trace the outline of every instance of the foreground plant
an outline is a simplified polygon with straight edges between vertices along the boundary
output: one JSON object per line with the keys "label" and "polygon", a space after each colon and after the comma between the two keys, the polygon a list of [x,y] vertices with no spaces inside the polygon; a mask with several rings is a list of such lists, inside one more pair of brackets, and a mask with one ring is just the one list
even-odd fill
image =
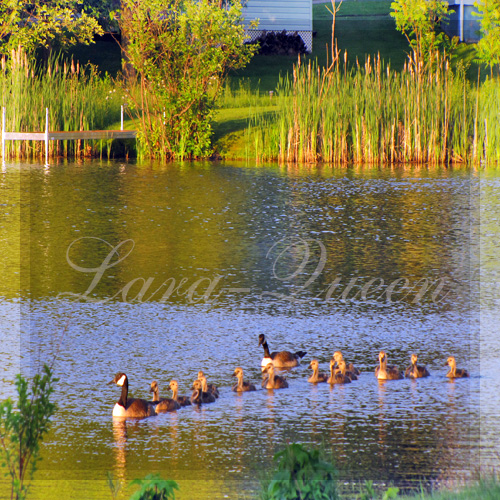
{"label": "foreground plant", "polygon": [[151,474],[146,476],[144,480],[136,479],[129,484],[134,485],[138,485],[142,487],[130,497],[130,500],[166,500],[170,499],[175,500],[175,490],[178,490],[179,488],[176,482],[172,480],[163,480],[158,474]]}
{"label": "foreground plant", "polygon": [[22,375],[18,374],[15,382],[18,398],[15,404],[10,398],[0,404],[0,453],[3,465],[8,469],[6,473],[11,479],[11,499],[19,500],[25,498],[29,487],[28,483],[32,478],[40,458],[40,443],[49,430],[50,419],[56,410],[56,406],[50,399],[53,392],[53,385],[58,379],[54,378],[50,367],[44,365],[42,373],[36,374],[31,383],[30,390],[28,382]]}
{"label": "foreground plant", "polygon": [[336,484],[336,471],[333,465],[322,460],[318,450],[309,451],[300,444],[291,444],[275,455],[274,460],[278,462],[278,467],[263,495],[264,500],[334,500],[338,499]]}

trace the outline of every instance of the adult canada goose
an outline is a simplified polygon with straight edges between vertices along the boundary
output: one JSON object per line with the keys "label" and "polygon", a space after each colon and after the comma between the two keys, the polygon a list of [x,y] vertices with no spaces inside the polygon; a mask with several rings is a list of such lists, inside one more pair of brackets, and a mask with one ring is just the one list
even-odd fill
{"label": "adult canada goose", "polygon": [[404,378],[403,373],[399,371],[399,369],[395,366],[387,366],[387,357],[385,352],[381,351],[379,354],[379,366],[375,370],[375,376],[380,380],[396,380]]}
{"label": "adult canada goose", "polygon": [[464,369],[460,369],[456,368],[456,362],[455,357],[452,356],[448,357],[447,361],[444,366],[449,366],[450,368],[446,376],[449,378],[464,378],[469,377],[469,373]]}
{"label": "adult canada goose", "polygon": [[309,368],[313,369],[313,374],[308,378],[308,382],[312,383],[316,383],[327,382],[328,376],[324,373],[319,372],[319,365],[317,360],[313,359],[310,363]]}
{"label": "adult canada goose", "polygon": [[282,376],[275,375],[274,368],[274,364],[269,364],[264,368],[264,372],[268,373],[268,377],[262,382],[262,387],[266,389],[273,389],[288,388],[288,383],[285,378],[281,377]]}
{"label": "adult canada goose", "polygon": [[234,386],[233,384],[232,390],[235,392],[239,392],[254,391],[256,390],[255,385],[243,380],[243,370],[241,367],[237,367],[232,375],[237,377],[238,381]]}
{"label": "adult canada goose", "polygon": [[200,389],[201,391],[200,397],[203,404],[206,404],[215,402],[216,400],[215,396],[211,393],[209,392],[203,391],[203,384],[201,380],[197,379],[193,382],[193,389],[196,390]]}
{"label": "adult canada goose", "polygon": [[154,405],[145,400],[136,398],[128,398],[128,379],[125,373],[119,372],[115,376],[108,384],[109,385],[113,383],[122,388],[121,396],[117,403],[114,405],[112,415],[115,417],[140,418],[156,415]]}
{"label": "adult canada goose", "polygon": [[219,398],[219,392],[217,388],[214,384],[208,384],[207,381],[206,377],[204,375],[203,371],[199,371],[198,374],[198,378],[202,383],[202,390],[203,392],[207,392],[211,394],[216,398]]}
{"label": "adult canada goose", "polygon": [[172,392],[172,399],[176,401],[181,407],[191,405],[191,402],[189,397],[185,396],[178,396],[178,383],[176,380],[172,380],[169,385],[169,387]]}
{"label": "adult canada goose", "polygon": [[[347,364],[346,362],[346,370],[348,374],[348,376],[350,376],[352,380],[357,380],[357,376],[361,373],[359,369],[358,369],[351,363]],[[339,362],[344,359],[342,354],[341,351],[335,351],[333,355],[333,358],[337,365],[338,367]],[[353,378],[351,374],[355,376]]]}
{"label": "adult canada goose", "polygon": [[330,372],[331,374],[327,381],[330,384],[340,384],[351,383],[351,379],[346,373],[346,365],[344,359],[340,360],[339,364],[337,369],[335,369],[336,362],[333,358],[330,362]]}
{"label": "adult canada goose", "polygon": [[202,388],[201,383],[199,380],[194,380],[192,388],[194,389],[190,398],[190,402],[192,405],[196,405],[201,406],[203,402],[202,393]]}
{"label": "adult canada goose", "polygon": [[159,393],[159,389],[157,381],[153,381],[151,384],[150,390],[153,394],[153,403],[155,403],[155,413],[174,411],[180,408],[180,404],[176,400],[169,398],[161,398],[160,400]]}
{"label": "adult canada goose", "polygon": [[292,353],[288,351],[274,352],[270,353],[268,345],[264,334],[259,334],[259,346],[262,345],[264,350],[264,357],[261,362],[261,366],[264,367],[268,365],[268,364],[272,364],[276,367],[281,368],[288,368],[297,366],[300,364],[300,360],[307,354],[305,351],[297,351],[296,353]]}
{"label": "adult canada goose", "polygon": [[405,371],[405,377],[410,378],[421,378],[429,376],[430,374],[426,367],[417,365],[417,360],[418,358],[416,354],[411,354],[411,364]]}

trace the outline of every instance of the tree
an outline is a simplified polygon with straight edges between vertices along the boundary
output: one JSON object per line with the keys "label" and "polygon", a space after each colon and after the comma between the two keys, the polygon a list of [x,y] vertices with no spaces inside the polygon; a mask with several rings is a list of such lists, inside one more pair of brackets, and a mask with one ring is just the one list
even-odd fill
{"label": "tree", "polygon": [[396,20],[396,29],[405,35],[413,51],[413,62],[417,71],[422,71],[427,67],[433,63],[434,54],[441,48],[446,48],[451,50],[453,46],[449,39],[440,29],[441,23],[446,21],[448,14],[448,2],[445,0],[394,0],[391,4],[392,11],[390,15]]}
{"label": "tree", "polygon": [[491,73],[493,74],[493,67],[500,64],[500,0],[477,0],[474,4],[478,11],[475,15],[480,16],[480,28],[481,38],[476,46],[477,52],[477,58],[479,62],[489,65]]}
{"label": "tree", "polygon": [[0,55],[9,54],[11,50],[22,46],[25,52],[30,56],[40,47],[48,51],[55,49],[65,49],[78,43],[91,44],[95,34],[102,34],[102,29],[94,17],[80,8],[76,0],[1,0],[0,5]]}
{"label": "tree", "polygon": [[173,0],[166,4],[164,0],[122,0],[122,9],[120,13],[120,30],[127,40],[126,46],[122,47],[129,63],[136,71],[139,91],[135,93],[130,78],[127,82],[132,108],[140,123],[138,136],[140,149],[152,157],[171,159],[179,159],[207,156],[210,152],[211,125],[210,120],[215,101],[228,71],[246,65],[255,51],[255,47],[244,44],[245,37],[241,14],[241,3],[235,2],[223,9],[213,0]]}
{"label": "tree", "polygon": [[58,381],[53,376],[50,368],[45,364],[42,374],[36,374],[31,385],[31,393],[28,393],[28,381],[19,374],[16,378],[16,385],[18,396],[16,408],[10,398],[0,404],[0,455],[2,462],[8,469],[7,475],[11,476],[11,499],[19,500],[26,497],[28,488],[27,483],[32,477],[36,469],[36,464],[40,459],[39,452],[40,442],[48,431],[50,423],[50,418],[56,410],[56,405],[50,401],[50,397],[53,392],[53,383]]}

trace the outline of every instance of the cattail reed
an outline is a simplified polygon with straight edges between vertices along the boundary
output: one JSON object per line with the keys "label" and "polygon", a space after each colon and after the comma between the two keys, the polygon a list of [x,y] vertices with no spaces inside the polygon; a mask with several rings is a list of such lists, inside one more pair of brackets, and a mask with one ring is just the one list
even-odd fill
{"label": "cattail reed", "polygon": [[313,162],[388,164],[405,163],[428,164],[444,164],[500,160],[500,85],[498,80],[488,80],[476,88],[467,79],[463,70],[452,70],[446,58],[436,55],[432,69],[426,72],[416,71],[414,64],[406,64],[401,72],[394,71],[377,56],[348,68],[345,56],[343,66],[337,63],[322,69],[312,62],[304,64],[299,60],[295,66],[292,75],[281,78],[275,93],[275,108],[271,118],[268,113],[257,114],[250,122],[251,135],[259,148],[254,155],[261,160],[277,160],[281,162]]}

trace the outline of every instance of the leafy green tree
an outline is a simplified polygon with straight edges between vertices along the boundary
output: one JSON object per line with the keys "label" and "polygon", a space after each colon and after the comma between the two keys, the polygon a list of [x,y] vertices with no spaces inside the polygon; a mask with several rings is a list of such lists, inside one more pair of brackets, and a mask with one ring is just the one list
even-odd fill
{"label": "leafy green tree", "polygon": [[476,46],[477,52],[479,62],[489,65],[492,75],[494,66],[500,66],[500,0],[477,0],[474,4],[478,11],[475,15],[480,16],[480,28],[481,38]]}
{"label": "leafy green tree", "polygon": [[30,56],[40,47],[49,52],[54,49],[64,50],[78,43],[91,44],[95,34],[102,34],[102,29],[95,18],[80,7],[77,0],[1,0],[0,5],[0,55],[9,54],[11,50],[22,46],[25,52]]}
{"label": "leafy green tree", "polygon": [[126,80],[130,91],[130,104],[140,123],[138,137],[142,152],[152,157],[171,159],[202,157],[210,155],[211,119],[215,101],[228,71],[246,65],[255,51],[255,47],[244,44],[245,36],[241,13],[241,4],[237,1],[223,9],[213,0],[173,0],[166,4],[164,0],[122,0],[122,9],[120,13],[120,29],[128,43],[122,48],[130,65],[136,70],[139,92],[134,93],[131,79]]}
{"label": "leafy green tree", "polygon": [[309,451],[301,445],[296,443],[287,446],[284,450],[274,455],[274,460],[278,462],[278,468],[263,494],[264,500],[338,500],[336,485],[336,471],[333,465],[322,460],[318,450]]}
{"label": "leafy green tree", "polygon": [[15,406],[10,398],[0,403],[0,456],[2,460],[2,466],[7,468],[6,475],[10,475],[11,481],[11,499],[19,500],[25,498],[28,490],[28,481],[33,477],[37,463],[40,459],[40,442],[48,431],[51,417],[56,410],[56,405],[50,401],[50,397],[53,392],[53,383],[57,382],[52,373],[51,369],[45,364],[42,374],[36,374],[31,383],[31,391],[28,392],[28,382],[22,375],[17,375],[15,384],[17,389],[18,398]]}
{"label": "leafy green tree", "polygon": [[441,23],[446,22],[448,15],[448,2],[444,0],[394,0],[391,4],[392,11],[390,15],[395,19],[396,29],[405,35],[413,51],[412,61],[417,71],[421,72],[432,64],[437,51],[444,49],[451,52],[456,45],[457,41],[450,41],[449,37],[440,29]]}

